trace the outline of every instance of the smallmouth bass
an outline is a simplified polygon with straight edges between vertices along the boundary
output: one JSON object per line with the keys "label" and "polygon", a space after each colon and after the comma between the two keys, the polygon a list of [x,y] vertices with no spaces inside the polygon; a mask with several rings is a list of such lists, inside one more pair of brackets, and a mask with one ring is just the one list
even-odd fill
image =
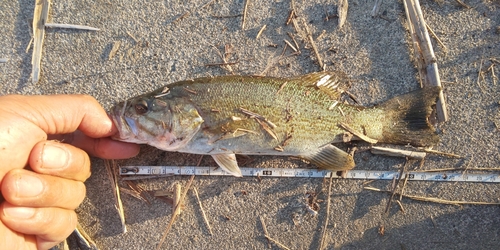
{"label": "smallmouth bass", "polygon": [[257,155],[273,155],[294,156],[307,160],[323,169],[336,171],[352,169],[355,164],[352,156],[331,144],[341,142],[345,131],[339,124],[347,124],[350,128],[380,142],[398,144],[410,144],[416,146],[428,146],[438,142],[438,137],[428,119],[440,91],[439,87],[421,89],[393,98],[373,107],[355,106],[342,103],[340,99],[342,88],[348,80],[339,72],[318,72],[291,78],[280,78],[249,76],[223,76],[201,78],[173,83],[149,93],[135,97],[119,103],[112,108],[111,115],[119,132],[112,137],[117,140],[154,146],[162,150],[211,155],[220,167],[235,176],[242,176],[234,154]]}

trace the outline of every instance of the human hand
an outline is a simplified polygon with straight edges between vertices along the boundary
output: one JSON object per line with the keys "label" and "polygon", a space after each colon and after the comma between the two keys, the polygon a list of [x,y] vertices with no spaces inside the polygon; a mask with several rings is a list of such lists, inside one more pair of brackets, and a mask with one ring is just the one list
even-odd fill
{"label": "human hand", "polygon": [[[0,188],[4,200],[0,206],[0,249],[47,249],[64,240],[76,227],[77,219],[74,210],[85,198],[85,187],[83,183],[90,175],[90,159],[86,152],[97,157],[112,159],[128,158],[137,155],[140,148],[136,145],[116,141],[106,138],[117,132],[114,125],[103,109],[95,99],[89,96],[79,95],[27,96],[0,96]],[[47,140],[55,138],[62,142]]]}

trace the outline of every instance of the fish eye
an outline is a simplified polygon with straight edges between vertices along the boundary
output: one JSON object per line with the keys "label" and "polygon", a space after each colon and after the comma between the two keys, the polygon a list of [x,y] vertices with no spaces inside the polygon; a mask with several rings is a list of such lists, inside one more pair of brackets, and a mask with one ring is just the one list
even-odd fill
{"label": "fish eye", "polygon": [[134,105],[135,111],[139,114],[144,114],[148,112],[148,103],[144,100],[142,100],[138,102]]}

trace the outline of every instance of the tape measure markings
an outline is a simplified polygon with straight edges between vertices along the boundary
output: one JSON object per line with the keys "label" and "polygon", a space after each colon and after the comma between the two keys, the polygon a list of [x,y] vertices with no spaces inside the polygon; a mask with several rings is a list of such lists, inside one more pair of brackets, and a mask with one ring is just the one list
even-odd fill
{"label": "tape measure markings", "polygon": [[[124,166],[120,168],[120,175],[188,175],[211,176],[233,176],[217,167],[175,166]],[[500,173],[488,173],[484,174],[470,173],[442,172],[418,172],[412,171],[404,174],[408,174],[408,180],[424,181],[461,182],[500,183]],[[333,172],[327,170],[307,169],[263,168],[240,168],[243,176],[248,177],[254,177],[258,176],[265,177],[291,177],[320,178],[329,177],[333,173],[335,178],[341,178]],[[377,180],[391,180],[399,177],[399,172],[393,171],[357,170],[350,170],[344,178],[348,179]]]}

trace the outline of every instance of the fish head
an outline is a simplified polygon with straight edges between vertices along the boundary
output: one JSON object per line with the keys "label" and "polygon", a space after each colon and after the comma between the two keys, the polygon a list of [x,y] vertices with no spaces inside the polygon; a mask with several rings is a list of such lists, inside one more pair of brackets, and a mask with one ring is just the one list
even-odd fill
{"label": "fish head", "polygon": [[186,99],[179,97],[165,96],[159,97],[151,94],[149,95],[142,95],[116,104],[112,109],[110,114],[118,130],[118,131],[112,138],[116,140],[140,144],[148,144],[167,151],[175,151],[186,145],[200,129],[203,122],[203,118],[199,114],[195,106]]}

